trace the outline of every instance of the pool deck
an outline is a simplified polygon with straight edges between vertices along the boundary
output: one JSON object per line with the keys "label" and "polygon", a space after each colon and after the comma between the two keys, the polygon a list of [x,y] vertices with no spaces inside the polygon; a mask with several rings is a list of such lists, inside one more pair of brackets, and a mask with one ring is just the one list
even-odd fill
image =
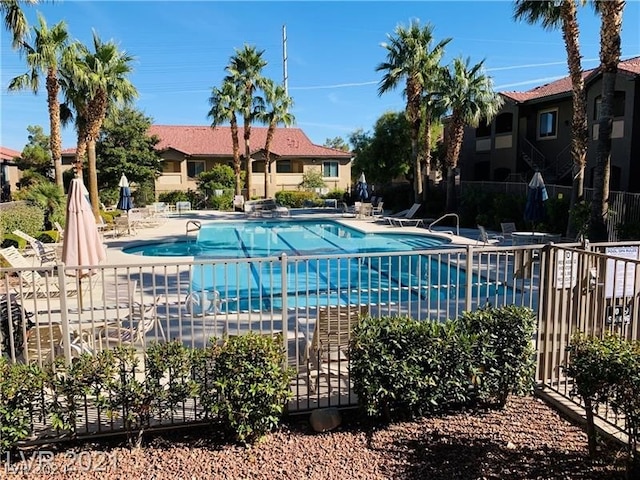
{"label": "pool deck", "polygon": [[[198,221],[202,223],[221,221],[236,221],[240,220],[257,221],[242,212],[224,212],[209,210],[196,210],[179,214],[172,214],[159,220],[158,225],[136,228],[135,234],[115,237],[112,231],[105,231],[104,240],[107,247],[107,258],[104,264],[109,265],[120,265],[133,263],[140,264],[156,264],[163,261],[189,261],[193,257],[149,257],[124,253],[123,249],[139,243],[165,241],[177,241],[187,239],[187,222],[192,221]],[[299,211],[292,209],[291,216],[281,219],[327,219],[337,221],[367,233],[384,232],[401,232],[415,234],[426,234],[445,238],[458,245],[477,245],[478,230],[472,229],[460,229],[460,236],[436,230],[432,231],[421,227],[406,226],[402,227],[394,226],[381,222],[379,217],[357,218],[350,216],[345,216],[330,209],[319,209],[315,210],[303,209]],[[451,227],[443,227],[443,230],[451,230]],[[193,238],[193,232],[189,235]]]}

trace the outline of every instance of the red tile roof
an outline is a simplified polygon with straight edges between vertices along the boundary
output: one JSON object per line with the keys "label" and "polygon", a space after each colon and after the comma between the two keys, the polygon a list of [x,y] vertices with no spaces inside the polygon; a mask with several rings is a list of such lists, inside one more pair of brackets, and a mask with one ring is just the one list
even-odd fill
{"label": "red tile roof", "polygon": [[[502,95],[519,103],[531,100],[544,98],[560,94],[566,94],[571,92],[571,81],[569,76],[563,78],[547,84],[533,88],[532,90],[521,92],[510,91],[500,92]],[[640,75],[640,57],[635,57],[630,59],[622,61],[618,64],[619,71],[633,75]],[[583,80],[598,73],[598,68],[589,70],[583,72]]]}
{"label": "red tile roof", "polygon": [[[151,125],[149,133],[159,136],[160,141],[156,147],[160,151],[171,148],[189,155],[230,156],[232,152],[232,143],[230,127],[226,126],[219,126],[214,129],[208,126]],[[350,157],[352,153],[313,144],[300,128],[276,128],[271,146],[271,152],[282,157]],[[267,127],[252,126],[250,139],[252,152],[263,150],[266,138]],[[239,132],[240,149],[242,153],[244,148],[243,130],[240,125]]]}
{"label": "red tile roof", "polygon": [[12,160],[16,157],[21,157],[21,152],[5,147],[0,146],[0,160]]}

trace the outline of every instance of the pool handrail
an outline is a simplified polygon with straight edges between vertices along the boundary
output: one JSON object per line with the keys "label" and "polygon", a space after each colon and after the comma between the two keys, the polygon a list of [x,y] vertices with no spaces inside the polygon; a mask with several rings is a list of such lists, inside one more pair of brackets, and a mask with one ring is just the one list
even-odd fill
{"label": "pool handrail", "polygon": [[186,230],[186,234],[187,236],[192,232],[196,232],[200,230],[201,228],[201,222],[198,220],[190,220],[186,222],[186,227],[185,225]]}
{"label": "pool handrail", "polygon": [[429,231],[433,231],[432,228],[433,226],[442,220],[449,217],[455,217],[456,221],[456,235],[460,235],[459,231],[460,225],[459,216],[455,213],[448,213],[443,215],[429,224],[428,227]]}

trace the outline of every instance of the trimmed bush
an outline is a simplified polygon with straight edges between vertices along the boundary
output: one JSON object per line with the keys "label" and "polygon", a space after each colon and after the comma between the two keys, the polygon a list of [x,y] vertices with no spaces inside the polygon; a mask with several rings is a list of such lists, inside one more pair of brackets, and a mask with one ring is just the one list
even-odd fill
{"label": "trimmed bush", "polygon": [[314,203],[318,197],[315,192],[305,191],[278,191],[275,195],[276,201],[282,205],[291,208],[299,208],[303,207],[308,203]]}
{"label": "trimmed bush", "polygon": [[351,367],[351,377],[354,382],[354,389],[368,415],[383,418],[388,421],[414,417],[450,408],[470,401],[469,394],[471,362],[471,342],[459,330],[456,323],[451,321],[443,323],[418,321],[407,317],[370,317],[361,320],[354,329],[350,351]]}
{"label": "trimmed bush", "polygon": [[42,231],[44,224],[44,212],[39,206],[20,203],[12,206],[6,209],[0,210],[0,226],[6,240],[8,234],[18,229],[32,236],[36,237]]}
{"label": "trimmed bush", "polygon": [[31,433],[32,426],[31,422],[33,406],[41,395],[43,382],[43,376],[41,370],[36,365],[14,364],[0,354],[0,453],[7,452],[14,447],[17,442],[28,437]]}
{"label": "trimmed bush", "polygon": [[471,336],[475,336],[474,347],[475,387],[477,400],[482,403],[496,405],[501,408],[505,405],[509,394],[523,395],[531,392],[534,384],[535,362],[535,352],[532,342],[536,321],[534,312],[527,307],[506,306],[498,308],[483,308],[470,312],[464,312],[459,319],[461,329]]}
{"label": "trimmed bush", "polygon": [[290,369],[282,369],[286,362],[281,339],[249,333],[245,335],[227,338],[223,345],[212,345],[204,358],[204,381],[200,385],[201,400],[210,415],[219,418],[223,426],[234,435],[235,439],[242,443],[250,443],[257,440],[277,426],[284,411],[285,403],[291,397],[290,384],[292,373]]}

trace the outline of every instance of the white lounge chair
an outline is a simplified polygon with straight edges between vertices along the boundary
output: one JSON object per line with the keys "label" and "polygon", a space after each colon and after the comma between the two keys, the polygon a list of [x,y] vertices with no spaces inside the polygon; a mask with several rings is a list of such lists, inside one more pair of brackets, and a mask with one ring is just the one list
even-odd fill
{"label": "white lounge chair", "polygon": [[405,220],[415,220],[413,218],[421,207],[421,203],[414,203],[410,209],[400,212],[394,215],[390,215],[382,217],[382,220],[390,225],[397,225],[402,226],[398,221]]}
{"label": "white lounge chair", "polygon": [[17,236],[27,241],[31,247],[36,257],[39,261],[41,265],[43,265],[57,262],[57,255],[55,246],[48,245],[26,233],[16,228],[12,233]]}
{"label": "white lounge chair", "polygon": [[[20,282],[12,286],[15,292],[23,298],[38,297],[60,296],[60,289],[57,276],[41,275],[33,266],[15,247],[11,246],[0,250],[0,254],[12,268],[20,269],[16,272]],[[77,287],[70,282],[65,285],[67,296],[71,296],[77,294]]]}

